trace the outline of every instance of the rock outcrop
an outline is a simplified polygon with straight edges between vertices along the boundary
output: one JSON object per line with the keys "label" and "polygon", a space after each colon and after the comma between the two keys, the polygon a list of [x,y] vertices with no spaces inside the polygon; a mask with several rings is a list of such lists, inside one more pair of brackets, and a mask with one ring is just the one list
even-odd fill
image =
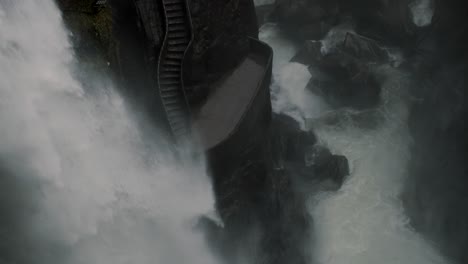
{"label": "rock outcrop", "polygon": [[411,61],[412,69],[417,76],[417,81],[411,92],[414,98],[414,103],[411,111],[409,123],[414,142],[412,150],[413,154],[410,169],[411,176],[406,187],[404,199],[408,213],[415,228],[442,246],[443,252],[461,263],[467,263],[468,257],[466,250],[468,246],[468,180],[467,176],[468,166],[466,160],[468,156],[468,127],[466,121],[468,114],[468,53],[466,47],[468,40],[467,15],[468,7],[465,1],[452,0],[450,1],[435,1],[435,15],[437,19],[427,30],[422,38],[415,47]]}

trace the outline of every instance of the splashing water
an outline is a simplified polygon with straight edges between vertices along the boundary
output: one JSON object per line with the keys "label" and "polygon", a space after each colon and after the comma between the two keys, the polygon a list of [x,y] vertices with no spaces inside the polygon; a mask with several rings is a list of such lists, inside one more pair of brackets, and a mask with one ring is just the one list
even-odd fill
{"label": "splashing water", "polygon": [[274,112],[288,114],[300,123],[304,129],[305,125],[304,119],[308,118],[313,118],[318,116],[329,109],[328,105],[319,97],[311,93],[306,87],[311,76],[308,68],[304,65],[290,61],[299,49],[295,44],[282,37],[280,31],[275,24],[266,24],[261,28],[259,38],[269,44],[273,49],[275,53],[273,64],[273,82],[271,87],[272,93],[272,105]]}
{"label": "splashing water", "polygon": [[[362,129],[350,122],[337,126],[320,124],[314,128],[320,141],[330,148],[333,153],[345,155],[350,161],[351,174],[341,189],[336,193],[322,193],[310,198],[309,207],[314,220],[314,255],[316,263],[329,264],[435,264],[448,263],[431,245],[411,229],[404,211],[400,196],[406,175],[407,164],[410,157],[409,147],[411,140],[407,126],[408,107],[405,94],[406,76],[389,67],[383,67],[377,71],[386,78],[382,92],[382,105],[376,110],[383,121],[375,130]],[[297,86],[304,88],[303,78],[308,79],[311,74],[296,70],[289,72],[285,69],[292,66],[288,63],[293,46],[277,35],[270,37],[278,30],[273,24],[261,28],[261,38],[272,46],[279,61],[275,70],[275,78],[282,74],[303,75],[286,77],[272,88],[273,100],[278,100],[279,94],[286,94],[297,90]],[[329,113],[322,108],[318,109],[301,106],[307,101],[299,102],[290,99],[284,104],[293,104],[286,107],[298,109],[299,113],[283,111],[284,107],[273,109],[278,112],[284,112],[294,117],[323,116]],[[317,102],[309,99],[308,104],[312,105]],[[300,111],[316,111],[315,113]],[[342,110],[338,115],[346,113]]]}
{"label": "splashing water", "polygon": [[433,0],[414,0],[410,5],[410,9],[412,16],[413,22],[416,26],[421,27],[427,26],[431,24],[434,14],[433,4],[434,6]]}
{"label": "splashing water", "polygon": [[59,11],[52,0],[0,0],[0,175],[1,208],[4,217],[0,221],[0,263],[113,263],[170,263],[216,263],[205,247],[202,235],[193,229],[197,216],[213,211],[213,196],[203,161],[197,159],[175,160],[154,131],[150,134],[155,138],[148,138],[139,132],[137,119],[128,112],[123,99],[113,89],[112,84],[107,78],[89,79],[86,88],[73,75],[74,56]]}

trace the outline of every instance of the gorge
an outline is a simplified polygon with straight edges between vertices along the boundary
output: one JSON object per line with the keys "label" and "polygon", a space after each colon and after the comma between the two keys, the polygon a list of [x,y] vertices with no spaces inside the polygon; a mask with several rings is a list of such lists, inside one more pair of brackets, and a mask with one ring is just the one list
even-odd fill
{"label": "gorge", "polygon": [[372,264],[462,264],[468,262],[468,187],[465,157],[467,151],[466,110],[466,82],[468,57],[466,52],[468,8],[462,0],[267,0],[0,0],[0,209],[0,263],[69,264],[92,263],[165,263]]}

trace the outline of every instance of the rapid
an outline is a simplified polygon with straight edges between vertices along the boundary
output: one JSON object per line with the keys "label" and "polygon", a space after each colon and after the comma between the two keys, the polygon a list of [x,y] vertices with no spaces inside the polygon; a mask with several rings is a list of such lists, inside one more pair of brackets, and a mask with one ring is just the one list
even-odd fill
{"label": "rapid", "polygon": [[[350,109],[333,109],[322,99],[305,88],[314,71],[302,64],[289,62],[299,49],[293,42],[285,38],[276,24],[268,23],[261,27],[260,38],[274,48],[275,56],[272,90],[273,108],[275,112],[286,114],[296,119],[304,129],[312,129],[317,134],[319,143],[329,148],[334,154],[345,155],[349,161],[351,173],[339,191],[311,193],[308,199],[308,208],[314,226],[312,234],[310,249],[314,259],[313,263],[328,264],[440,264],[449,262],[441,256],[435,247],[412,229],[405,214],[401,196],[406,178],[412,140],[407,125],[409,98],[407,94],[408,88],[411,83],[411,76],[388,65],[377,66],[374,70],[380,77],[382,88],[380,105],[372,113]],[[331,43],[336,36],[329,34],[324,43]],[[338,121],[326,122],[331,117]],[[375,124],[368,127],[367,123]]]}

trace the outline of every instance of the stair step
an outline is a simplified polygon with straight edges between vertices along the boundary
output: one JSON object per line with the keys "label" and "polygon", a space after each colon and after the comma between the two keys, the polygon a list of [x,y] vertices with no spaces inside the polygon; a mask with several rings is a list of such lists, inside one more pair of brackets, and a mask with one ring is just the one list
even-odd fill
{"label": "stair step", "polygon": [[183,122],[177,125],[178,126],[173,126],[173,130],[174,134],[179,135],[177,136],[181,136],[187,133],[188,129],[187,128],[187,122]]}
{"label": "stair step", "polygon": [[187,45],[189,41],[186,39],[168,39],[168,44],[171,45],[176,45],[183,44]]}
{"label": "stair step", "polygon": [[167,53],[165,57],[165,58],[172,59],[182,60],[183,58],[183,53]]}
{"label": "stair step", "polygon": [[182,136],[186,134],[187,134],[187,126],[185,122],[184,123],[180,123],[182,124],[176,126],[172,126],[173,134],[174,132],[175,136]]}
{"label": "stair step", "polygon": [[161,89],[161,95],[164,94],[177,92],[178,94],[180,89],[179,86],[165,86],[167,87],[162,86]]}
{"label": "stair step", "polygon": [[176,18],[181,18],[183,19],[185,15],[183,11],[171,11],[166,13],[166,17],[171,19]]}
{"label": "stair step", "polygon": [[187,38],[189,37],[187,32],[169,32],[171,33],[167,34],[168,38],[172,39],[181,38]]}
{"label": "stair step", "polygon": [[170,26],[173,25],[178,25],[185,24],[185,20],[182,18],[168,18],[168,23]]}
{"label": "stair step", "polygon": [[184,5],[183,4],[179,2],[179,3],[166,4],[166,8],[165,6],[166,11],[182,10],[184,9]]}
{"label": "stair step", "polygon": [[170,119],[179,118],[183,118],[185,117],[185,113],[182,111],[170,111],[167,113]]}
{"label": "stair step", "polygon": [[187,28],[183,25],[174,25],[168,28],[169,32],[185,31],[187,31]]}
{"label": "stair step", "polygon": [[166,99],[174,98],[178,98],[180,96],[178,92],[177,91],[173,91],[171,92],[167,92],[163,94],[161,94],[161,98]]}
{"label": "stair step", "polygon": [[180,74],[178,73],[162,73],[161,75],[160,73],[160,78],[164,79],[169,78],[180,78]]}
{"label": "stair step", "polygon": [[181,101],[179,96],[175,96],[177,97],[168,97],[164,98],[164,103],[169,105],[170,104],[181,104]]}
{"label": "stair step", "polygon": [[179,85],[180,83],[178,79],[177,80],[173,80],[169,79],[165,80],[161,79],[160,82],[160,84],[165,86],[167,87],[169,85]]}
{"label": "stair step", "polygon": [[166,4],[181,4],[185,1],[181,0],[163,0],[163,3]]}
{"label": "stair step", "polygon": [[[179,87],[180,82],[180,78],[164,78],[160,77],[160,83],[164,86],[166,86],[162,88],[166,88],[168,85],[175,86]],[[168,87],[167,89],[172,89]]]}
{"label": "stair step", "polygon": [[182,128],[184,128],[186,123],[184,118],[172,118],[170,119],[169,120],[169,121],[171,125],[172,128],[173,126],[173,129],[178,129],[178,130]]}
{"label": "stair step", "polygon": [[170,73],[179,72],[181,71],[180,67],[177,67],[173,65],[163,65],[162,70],[162,72],[166,73]]}
{"label": "stair step", "polygon": [[163,65],[175,66],[179,66],[180,67],[181,65],[181,61],[179,60],[174,60],[165,58],[163,61]]}
{"label": "stair step", "polygon": [[185,52],[186,48],[186,46],[169,46],[167,47],[168,51],[173,52]]}
{"label": "stair step", "polygon": [[183,108],[182,104],[178,103],[173,104],[169,103],[167,104],[165,104],[166,112],[184,112],[184,108]]}

